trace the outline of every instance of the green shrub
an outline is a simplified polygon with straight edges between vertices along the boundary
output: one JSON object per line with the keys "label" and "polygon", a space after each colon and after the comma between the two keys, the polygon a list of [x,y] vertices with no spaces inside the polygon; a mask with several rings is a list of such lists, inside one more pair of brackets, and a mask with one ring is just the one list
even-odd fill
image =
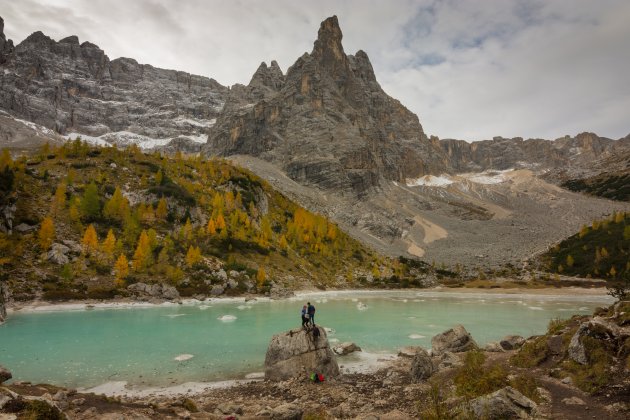
{"label": "green shrub", "polygon": [[484,367],[484,363],[486,359],[485,354],[479,350],[472,350],[467,353],[464,360],[464,365],[459,369],[454,378],[454,382],[457,394],[470,399],[493,392],[508,385],[507,372],[504,367],[500,365],[496,365],[489,367]]}
{"label": "green shrub", "polygon": [[548,350],[546,341],[548,337],[544,336],[534,338],[536,339],[526,342],[516,354],[512,356],[511,361],[515,366],[519,367],[528,368],[537,366],[547,358],[548,354],[547,355]]}

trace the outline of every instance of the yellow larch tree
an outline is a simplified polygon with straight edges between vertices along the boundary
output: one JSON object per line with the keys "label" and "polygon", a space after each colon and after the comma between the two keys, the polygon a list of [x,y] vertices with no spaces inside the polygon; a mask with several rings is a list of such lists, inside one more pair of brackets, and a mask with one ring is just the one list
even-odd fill
{"label": "yellow larch tree", "polygon": [[110,200],[106,204],[103,211],[104,216],[113,219],[120,221],[124,221],[128,217],[130,210],[129,202],[126,197],[124,197],[120,188],[116,187],[115,191]]}
{"label": "yellow larch tree", "polygon": [[266,275],[265,271],[263,267],[260,267],[257,272],[256,277],[257,284],[259,288],[262,287],[266,279]]}
{"label": "yellow larch tree", "polygon": [[134,271],[142,271],[151,260],[151,253],[150,240],[149,236],[145,230],[143,230],[138,240],[137,246],[133,257],[132,264]]}
{"label": "yellow larch tree", "polygon": [[207,225],[206,230],[207,234],[211,236],[214,236],[216,233],[216,226],[214,220],[211,218],[210,218]]}
{"label": "yellow larch tree", "polygon": [[42,222],[40,229],[38,233],[39,245],[42,250],[47,251],[51,246],[55,236],[55,230],[53,221],[51,217],[46,217]]}
{"label": "yellow larch tree", "polygon": [[201,251],[199,247],[193,247],[192,244],[189,248],[185,258],[186,263],[188,267],[192,267],[195,264],[201,261],[202,257],[201,256]]}
{"label": "yellow larch tree", "polygon": [[113,260],[114,253],[116,246],[116,238],[114,234],[112,229],[109,229],[106,237],[103,241],[101,245],[101,249],[107,260]]}
{"label": "yellow larch tree", "polygon": [[83,249],[86,254],[90,254],[98,250],[98,237],[94,227],[91,223],[86,229],[83,236],[82,241]]}
{"label": "yellow larch tree", "polygon": [[52,213],[56,215],[57,214],[64,209],[66,201],[66,184],[62,182],[58,185],[52,200],[51,209]]}
{"label": "yellow larch tree", "polygon": [[124,286],[124,279],[128,276],[129,272],[129,264],[127,259],[124,254],[120,254],[120,255],[116,261],[114,266],[115,278],[115,284],[119,287]]}
{"label": "yellow larch tree", "polygon": [[155,215],[156,217],[159,221],[163,221],[165,220],[168,213],[167,201],[163,196],[159,201],[157,207],[155,211]]}

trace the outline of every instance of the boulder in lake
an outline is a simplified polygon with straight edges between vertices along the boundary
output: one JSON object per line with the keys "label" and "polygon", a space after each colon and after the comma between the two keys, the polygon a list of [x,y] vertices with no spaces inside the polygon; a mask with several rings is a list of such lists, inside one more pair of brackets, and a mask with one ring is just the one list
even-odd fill
{"label": "boulder in lake", "polygon": [[352,342],[345,342],[333,347],[333,350],[336,354],[341,355],[345,355],[358,351],[362,351],[361,348],[354,343]]}
{"label": "boulder in lake", "polygon": [[411,368],[411,377],[414,382],[419,382],[423,381],[427,379],[434,374],[437,370],[435,365],[431,357],[426,350],[420,348],[416,353],[412,361]]}
{"label": "boulder in lake", "polygon": [[456,326],[433,337],[431,341],[432,345],[432,355],[440,355],[446,351],[455,352],[463,352],[475,349],[478,349],[478,346],[472,337],[462,325],[456,325]]}
{"label": "boulder in lake", "polygon": [[516,419],[521,419],[530,418],[535,413],[537,405],[531,400],[512,387],[508,386],[497,391],[477,398],[471,401],[470,406],[476,418],[481,418],[491,420]]}
{"label": "boulder in lake", "polygon": [[317,326],[321,335],[315,340],[311,331],[307,331],[301,328],[287,331],[273,336],[269,344],[265,360],[265,380],[279,381],[301,376],[306,377],[314,372],[321,373],[326,377],[336,377],[339,373],[339,368],[334,354],[329,345],[325,329]]}
{"label": "boulder in lake", "polygon": [[0,366],[0,384],[12,378],[12,375],[10,371],[1,365]]}

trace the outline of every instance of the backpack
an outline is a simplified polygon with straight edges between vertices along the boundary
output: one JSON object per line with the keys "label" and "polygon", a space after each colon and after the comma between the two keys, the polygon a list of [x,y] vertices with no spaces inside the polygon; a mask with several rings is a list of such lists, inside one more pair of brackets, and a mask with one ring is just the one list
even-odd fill
{"label": "backpack", "polygon": [[315,382],[316,383],[320,382],[324,382],[325,378],[324,378],[323,374],[317,373],[312,373],[310,376],[311,381]]}

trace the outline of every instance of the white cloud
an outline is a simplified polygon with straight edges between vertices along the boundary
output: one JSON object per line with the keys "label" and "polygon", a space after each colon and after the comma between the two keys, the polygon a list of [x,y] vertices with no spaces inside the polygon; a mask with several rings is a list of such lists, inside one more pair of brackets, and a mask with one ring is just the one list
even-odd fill
{"label": "white cloud", "polygon": [[37,29],[58,40],[73,33],[102,47],[111,59],[123,56],[160,67],[177,69],[212,77],[224,84],[247,83],[260,62],[276,59],[285,71],[303,53],[311,50],[321,21],[330,15],[337,14],[344,34],[344,48],[349,55],[362,48],[370,56],[379,80],[386,91],[418,114],[427,133],[470,140],[489,138],[495,135],[551,138],[588,131],[615,138],[629,134],[630,85],[626,82],[630,69],[629,26],[630,3],[620,0],[555,0],[510,1],[500,0],[468,1],[464,0],[326,1],[314,2],[287,0],[266,1],[138,0],[0,0],[0,13],[5,20],[5,33],[17,43]]}

